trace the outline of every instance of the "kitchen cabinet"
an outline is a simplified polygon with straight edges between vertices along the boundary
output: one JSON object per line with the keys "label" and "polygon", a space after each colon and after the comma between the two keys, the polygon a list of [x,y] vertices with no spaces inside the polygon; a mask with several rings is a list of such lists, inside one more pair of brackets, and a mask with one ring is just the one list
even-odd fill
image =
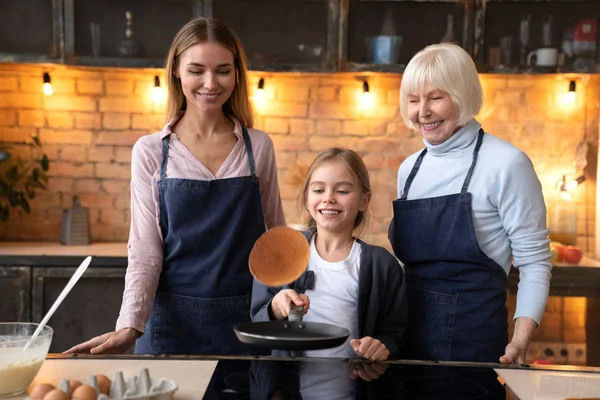
{"label": "kitchen cabinet", "polygon": [[212,14],[226,23],[239,37],[245,48],[251,69],[271,71],[335,71],[337,67],[338,40],[339,0],[220,0],[215,2]]}
{"label": "kitchen cabinet", "polygon": [[31,321],[31,269],[27,267],[0,267],[0,322],[27,322]]}
{"label": "kitchen cabinet", "polygon": [[[474,1],[440,0],[386,0],[350,0],[341,2],[348,5],[342,7],[346,12],[342,14],[342,24],[346,33],[345,47],[340,65],[342,69],[352,71],[372,71],[403,72],[405,66],[415,53],[427,45],[439,42],[450,34],[455,39],[449,40],[459,44],[469,52],[473,51],[473,33]],[[389,58],[382,61],[380,55],[392,52]],[[388,46],[390,38],[394,38],[398,44]]]}
{"label": "kitchen cabinet", "polygon": [[63,37],[62,23],[63,19],[63,0],[32,0],[24,1],[16,0],[12,1],[4,0],[2,4],[2,13],[0,13],[0,61],[7,62],[60,62],[61,60]]}
{"label": "kitchen cabinet", "polygon": [[[493,68],[493,52],[497,51],[502,57],[510,59],[508,73],[521,72],[595,72],[600,62],[600,38],[597,33],[591,42],[596,44],[595,55],[590,55],[589,67],[585,67],[585,57],[569,56],[565,50],[571,51],[573,45],[563,43],[569,36],[568,30],[574,29],[579,21],[586,19],[594,19],[600,24],[600,6],[597,0],[486,0],[480,16],[478,30],[479,34],[479,47],[486,50],[477,54],[478,61],[488,69]],[[547,70],[539,67],[527,65],[527,55],[538,48],[555,48],[558,54],[565,53],[562,60],[557,56],[558,67]]]}
{"label": "kitchen cabinet", "polygon": [[[560,50],[564,29],[572,26],[582,18],[594,18],[600,23],[600,9],[596,0],[218,0],[32,0],[26,4],[19,0],[5,0],[0,18],[0,62],[50,62],[81,65],[124,67],[163,67],[168,48],[175,33],[190,19],[200,16],[219,18],[235,31],[244,45],[251,70],[312,72],[363,71],[403,72],[406,63],[419,49],[442,40],[449,31],[450,18],[454,40],[472,55],[480,72],[547,72],[523,67],[523,57],[531,51],[545,46],[542,37],[543,24],[552,15],[551,46]],[[401,38],[396,55],[391,62],[379,62],[372,54],[373,38],[381,35],[391,25],[385,21],[393,21],[396,36]],[[520,23],[530,14],[528,41],[525,45],[520,45]],[[129,19],[133,42],[123,47]],[[594,65],[600,65],[598,50]],[[497,67],[508,61],[508,68]],[[36,14],[26,11],[36,7]],[[23,31],[35,33],[23,36]]]}
{"label": "kitchen cabinet", "polygon": [[[88,268],[47,324],[55,329],[50,352],[62,352],[76,344],[80,343],[100,334],[114,330],[121,304],[124,286],[125,268]],[[41,320],[57,298],[77,268],[55,266],[50,268],[33,268],[32,279],[32,320],[37,322]]]}
{"label": "kitchen cabinet", "polygon": [[0,322],[13,322],[18,321],[39,323],[57,298],[79,265],[87,255],[92,256],[92,263],[47,323],[55,330],[50,352],[61,352],[76,344],[114,329],[121,306],[127,262],[127,243],[95,243],[84,246],[66,246],[52,242],[1,242],[0,247]]}
{"label": "kitchen cabinet", "polygon": [[[203,14],[204,2],[197,0],[175,0],[171,1],[157,0],[64,0],[64,51],[67,64],[102,66],[135,67],[162,67],[173,37],[176,33],[188,20]],[[132,36],[127,36],[128,31]]]}

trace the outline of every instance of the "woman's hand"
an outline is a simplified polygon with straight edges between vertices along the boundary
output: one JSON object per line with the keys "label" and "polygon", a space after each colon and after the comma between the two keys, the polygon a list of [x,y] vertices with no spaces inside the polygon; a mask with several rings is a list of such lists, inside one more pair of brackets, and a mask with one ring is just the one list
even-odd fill
{"label": "woman's hand", "polygon": [[528,347],[528,343],[522,342],[518,342],[513,339],[510,343],[506,346],[504,355],[500,357],[499,361],[503,364],[510,364],[515,363],[520,364],[524,363]]}
{"label": "woman's hand", "polygon": [[278,292],[274,297],[271,303],[271,310],[274,317],[278,320],[282,320],[288,318],[291,303],[297,306],[304,306],[303,315],[307,313],[310,305],[310,301],[307,295],[297,293],[292,289],[285,289]]}
{"label": "woman's hand", "polygon": [[119,354],[127,352],[135,343],[136,339],[140,337],[142,333],[132,328],[124,328],[117,331],[106,333],[100,336],[95,337],[85,342],[75,346],[63,353],[64,354],[78,353],[93,354]]}
{"label": "woman's hand", "polygon": [[354,362],[352,365],[351,370],[349,375],[350,379],[355,379],[359,377],[366,381],[370,381],[378,378],[385,372],[388,367],[387,364],[374,363],[362,362]]}
{"label": "woman's hand", "polygon": [[525,362],[527,352],[533,332],[537,326],[537,323],[532,319],[525,317],[519,317],[515,323],[515,328],[511,342],[506,346],[504,355],[500,357],[499,361],[503,364],[507,364],[516,363],[520,364]]}
{"label": "woman's hand", "polygon": [[373,361],[385,361],[389,356],[389,351],[385,345],[377,339],[371,337],[367,336],[360,339],[351,339],[350,344],[355,353],[361,357]]}

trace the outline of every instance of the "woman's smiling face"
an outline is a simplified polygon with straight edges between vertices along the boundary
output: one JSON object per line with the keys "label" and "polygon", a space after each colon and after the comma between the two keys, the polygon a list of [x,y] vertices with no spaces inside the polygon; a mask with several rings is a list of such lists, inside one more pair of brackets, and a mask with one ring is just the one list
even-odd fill
{"label": "woman's smiling face", "polygon": [[407,114],[410,121],[414,126],[431,145],[438,145],[444,142],[450,138],[458,128],[458,111],[456,106],[448,93],[427,85],[421,92],[409,93],[408,97]]}

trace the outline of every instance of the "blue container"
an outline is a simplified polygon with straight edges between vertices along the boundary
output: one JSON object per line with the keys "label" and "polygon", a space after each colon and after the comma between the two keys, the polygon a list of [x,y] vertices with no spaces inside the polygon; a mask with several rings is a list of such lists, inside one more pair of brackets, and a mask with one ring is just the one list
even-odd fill
{"label": "blue container", "polygon": [[373,64],[397,64],[400,54],[400,49],[403,38],[402,36],[376,36],[374,37],[369,37],[365,39],[367,48],[367,62]]}

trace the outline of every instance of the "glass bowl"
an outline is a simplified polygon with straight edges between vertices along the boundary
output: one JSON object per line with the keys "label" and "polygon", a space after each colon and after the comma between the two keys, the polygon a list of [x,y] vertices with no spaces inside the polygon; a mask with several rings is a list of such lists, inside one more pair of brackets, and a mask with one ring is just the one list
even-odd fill
{"label": "glass bowl", "polygon": [[25,392],[37,374],[47,356],[53,335],[53,329],[47,325],[42,330],[38,337],[30,342],[26,350],[25,347],[27,343],[40,324],[34,323],[25,323],[17,322],[15,323],[0,323],[0,398],[13,396]]}

